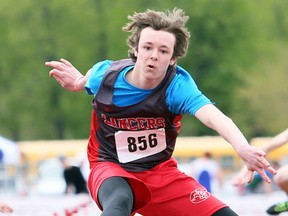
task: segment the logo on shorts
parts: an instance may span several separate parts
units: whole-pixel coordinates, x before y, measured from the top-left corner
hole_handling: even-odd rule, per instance
[[[199,203],[204,201],[210,197],[210,193],[205,189],[203,188],[199,188],[191,192],[190,197],[190,201],[195,204]]]

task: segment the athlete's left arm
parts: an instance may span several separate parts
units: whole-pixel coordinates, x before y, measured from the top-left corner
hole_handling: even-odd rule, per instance
[[[252,182],[254,171],[257,171],[262,177],[265,181],[270,183],[271,181],[264,171],[264,169],[276,175],[276,170],[272,168],[268,162],[265,157],[266,156],[265,152],[258,148],[250,145],[242,133],[232,120],[224,114],[215,106],[211,104],[207,104],[200,108],[195,114],[196,118],[197,118],[204,124],[210,128],[218,132],[226,141],[230,143],[238,154],[243,160],[248,168],[249,176],[249,180],[251,180]]]
[[[270,140],[269,141],[269,142],[264,145],[260,147],[266,154],[268,154],[272,151],[286,144],[287,143],[288,145],[288,127],[287,129],[278,134]],[[243,185],[243,184],[247,182],[249,183],[249,179],[246,180],[247,176],[247,167],[245,166],[244,165],[241,169],[235,176],[232,180],[232,184],[235,186]]]

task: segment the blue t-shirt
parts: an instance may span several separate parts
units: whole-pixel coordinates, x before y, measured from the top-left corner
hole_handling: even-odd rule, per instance
[[[177,65],[177,69],[176,74],[166,91],[166,102],[169,109],[173,114],[184,114],[189,113],[194,116],[198,109],[207,104],[211,104],[211,101],[200,91],[189,73],[181,67]],[[113,103],[120,107],[132,105],[137,103],[145,98],[154,89],[149,89],[149,90],[138,88],[128,83],[125,77],[127,72],[131,70],[134,67],[132,66],[125,68],[120,74],[116,80],[114,87]],[[89,78],[85,85],[86,92],[91,95],[96,95],[101,83],[103,77],[105,73],[109,68],[112,62],[111,60],[106,60],[97,63],[92,67]]]

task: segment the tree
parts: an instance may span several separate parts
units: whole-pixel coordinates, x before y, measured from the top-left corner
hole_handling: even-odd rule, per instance
[[[286,124],[285,115],[287,108],[285,87],[287,50],[287,19],[286,12],[288,5],[286,1],[274,0],[263,0],[260,5],[257,0],[246,1],[238,0],[220,0],[216,1],[206,0],[193,0],[141,1],[125,0],[121,1],[107,0],[93,1],[89,0],[75,1],[66,0],[36,1],[29,0],[17,2],[16,8],[13,1],[4,0],[0,2],[0,58],[0,133],[14,140],[43,139],[58,139],[87,138],[89,133],[91,107],[90,102],[92,98],[82,93],[72,94],[63,90],[56,82],[48,77],[48,69],[44,66],[44,62],[64,57],[72,62],[83,74],[95,63],[107,58],[114,59],[126,58],[128,48],[126,44],[127,33],[121,31],[122,26],[127,22],[127,15],[132,14],[136,11],[142,11],[148,8],[157,10],[170,9],[176,6],[183,9],[190,18],[187,24],[191,34],[190,48],[186,57],[179,60],[179,64],[188,69],[202,91],[215,102],[218,107],[235,120],[237,125],[249,136],[271,134]],[[181,121],[184,126],[180,135],[200,135],[215,134],[211,130],[205,127],[197,121],[190,127],[192,118],[188,116]],[[266,106],[268,100],[272,102],[274,106]],[[263,90],[263,86],[270,86]],[[275,119],[275,112],[279,118]]]

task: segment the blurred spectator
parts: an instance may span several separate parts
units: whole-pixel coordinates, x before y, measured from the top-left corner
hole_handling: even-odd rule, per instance
[[[4,154],[1,148],[0,150],[0,171],[4,171],[5,170],[4,161]]]
[[[75,160],[78,165],[78,167],[79,167],[86,182],[88,181],[88,179],[90,171],[89,160],[88,162],[87,154],[85,152],[81,152],[83,153],[79,153],[76,157]]]
[[[3,161],[4,155],[2,150],[0,148],[0,162],[2,165]]]
[[[84,178],[80,168],[78,166],[74,166],[69,164],[66,157],[64,156],[60,156],[59,159],[62,165],[64,170],[63,173],[66,184],[66,188],[65,192],[66,194],[71,193],[79,194],[82,193],[88,193],[87,184]]]
[[[207,191],[212,192],[213,184],[213,183],[217,181],[220,187],[222,186],[222,180],[223,182],[222,176],[222,172],[220,167],[217,161],[212,158],[212,154],[209,152],[205,152],[202,157],[200,157],[191,162],[191,170],[190,175],[198,180],[200,184],[204,186],[207,190]]]

